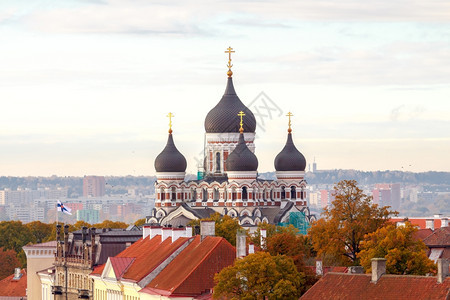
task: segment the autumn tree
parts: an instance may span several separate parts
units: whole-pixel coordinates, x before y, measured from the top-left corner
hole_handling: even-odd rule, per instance
[[[302,293],[311,287],[317,281],[317,277],[311,269],[306,267],[305,261],[311,254],[311,246],[307,236],[301,235],[287,231],[281,233],[273,234],[266,239],[266,249],[272,256],[279,255],[285,255],[293,259],[293,261],[297,268],[297,271],[305,278],[305,282],[301,289]]]
[[[290,225],[286,227],[282,226],[278,226],[274,224],[270,224],[265,222],[262,222],[257,225],[257,229],[254,233],[250,234],[249,232],[249,238],[252,243],[257,247],[261,247],[261,230],[266,230],[266,239],[276,234],[285,233],[293,234],[294,235],[298,233],[298,229],[296,228],[292,225]]]
[[[143,219],[139,219],[135,222],[134,223],[135,226],[141,226],[145,224],[146,222],[146,218],[141,218]]]
[[[34,238],[33,242],[36,243],[41,243],[48,239],[51,234],[52,234],[53,224],[41,223],[43,222],[38,221],[35,221],[28,223],[25,225],[30,231]]]
[[[371,272],[371,258],[386,258],[386,271],[388,274],[411,275],[425,275],[429,273],[433,273],[436,269],[435,264],[427,256],[427,248],[423,241],[414,237],[414,233],[418,230],[407,221],[404,226],[389,225],[385,227],[380,228],[376,231],[367,235],[365,239],[361,244],[361,252],[357,255],[360,259],[361,264],[367,272]]]
[[[346,265],[358,264],[358,259],[357,255],[360,251],[361,242],[366,234],[374,232],[387,224],[390,215],[398,213],[389,210],[389,207],[380,207],[372,202],[372,197],[365,195],[354,180],[343,180],[336,184],[334,188],[335,198],[331,206],[324,209],[323,218],[313,223],[309,231],[314,248],[317,252],[318,256],[331,263]]]
[[[107,228],[120,229],[124,229],[128,227],[128,224],[118,221],[104,220],[103,222],[92,225],[92,227],[99,228]]]
[[[216,274],[215,279],[216,284],[213,295],[214,299],[298,299],[301,294],[301,290],[305,280],[297,270],[292,258],[282,255],[273,256],[266,252],[258,252],[235,261],[234,265],[224,268],[220,273]]]
[[[21,266],[21,264],[17,258],[17,254],[14,250],[10,249],[6,250],[2,248],[0,248],[0,280],[14,273],[14,269]]]

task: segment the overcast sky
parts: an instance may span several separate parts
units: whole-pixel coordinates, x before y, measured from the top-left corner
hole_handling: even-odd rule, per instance
[[[224,52],[229,45],[237,51],[233,56],[234,84],[240,99],[258,114],[256,149],[261,172],[272,171],[274,158],[286,143],[287,111],[292,111],[294,142],[310,164],[315,157],[319,169],[402,170],[409,171],[450,170],[450,1],[381,0],[368,2],[359,0],[246,1],[42,0],[0,1],[0,99],[1,103],[0,132],[0,175],[154,175],[154,159],[165,145],[167,137],[167,112],[174,112],[174,142],[188,160],[188,172],[196,172],[196,162],[202,151],[204,136],[204,119],[207,113],[220,99],[225,89],[227,56]]]

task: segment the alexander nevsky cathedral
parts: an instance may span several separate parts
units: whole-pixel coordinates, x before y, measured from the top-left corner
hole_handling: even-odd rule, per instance
[[[238,219],[241,225],[246,226],[256,225],[261,222],[276,224],[289,222],[290,216],[302,214],[303,222],[310,223],[314,217],[310,214],[306,199],[306,182],[304,178],[306,163],[305,157],[295,146],[291,127],[290,114],[286,142],[280,153],[273,159],[276,172],[276,180],[266,180],[258,178],[258,159],[255,154],[255,141],[256,119],[251,110],[244,105],[237,95],[233,84],[231,58],[232,48],[228,48],[226,52],[229,56],[226,88],[221,100],[210,110],[205,119],[205,142],[203,170],[197,180],[185,180],[187,161],[175,145],[171,122],[166,146],[154,161],[157,180],[155,184],[156,201],[151,216],[147,216],[147,223],[157,223],[162,225],[185,226],[190,220],[206,218],[216,212]],[[169,113],[169,118],[173,115]]]

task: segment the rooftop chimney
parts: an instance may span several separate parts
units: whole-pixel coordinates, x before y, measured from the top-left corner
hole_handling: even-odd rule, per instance
[[[150,225],[144,225],[143,228],[143,239],[144,239],[148,236],[150,235]]]
[[[444,227],[448,227],[449,225],[449,223],[448,218],[442,218],[441,221],[441,228]]]
[[[316,275],[319,276],[323,276],[323,264],[321,260],[317,260],[316,263]]]
[[[265,244],[267,236],[267,232],[266,229],[260,229],[260,242],[261,248],[265,248]]]
[[[175,242],[178,238],[183,237],[185,237],[186,233],[186,230],[182,227],[180,228],[173,228],[172,231],[172,242]]]
[[[13,279],[16,280],[20,279],[22,275],[21,273],[21,269],[19,268],[15,268],[14,275]]]
[[[82,244],[85,244],[86,241],[87,227],[83,226],[82,229]]]
[[[154,225],[156,226],[150,226],[150,239],[154,238],[157,235],[161,235],[162,237],[162,227],[158,225]]]
[[[371,258],[372,277],[372,281],[373,283],[377,283],[377,282],[381,277],[383,275],[386,273],[386,259],[382,258],[373,258],[372,260]]]
[[[449,261],[446,259],[438,259],[437,262],[437,277],[438,283],[443,283],[447,276],[449,276]]]
[[[255,250],[254,245],[255,244],[251,243],[249,245],[249,251],[248,249],[249,254],[251,254],[255,253]]]
[[[186,230],[185,236],[189,238],[192,237],[192,227],[190,226],[186,226],[185,230]]]
[[[239,230],[237,231],[236,240],[236,257],[239,258],[245,257],[247,255],[246,248],[246,234],[244,230]]]
[[[435,226],[434,225],[434,219],[426,219],[426,228],[429,229],[434,230]]]
[[[213,221],[201,221],[200,224],[200,229],[201,237],[202,241],[206,236],[215,236],[215,222]]]
[[[164,227],[163,229],[162,227],[162,241],[163,241],[169,237],[173,236],[172,235],[172,228],[168,227]]]

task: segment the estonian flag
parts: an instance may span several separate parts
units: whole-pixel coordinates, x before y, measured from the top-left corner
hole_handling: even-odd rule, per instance
[[[71,209],[67,207],[65,207],[58,199],[57,206],[57,210],[67,214],[72,215],[71,213]]]

